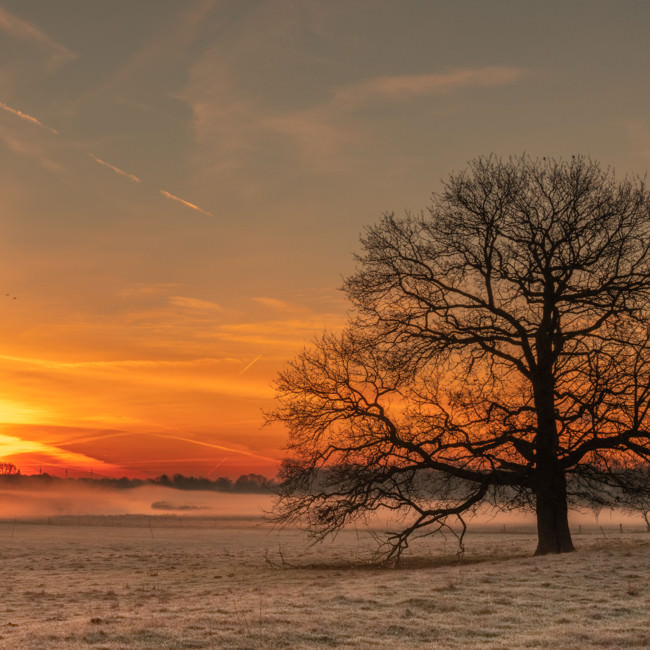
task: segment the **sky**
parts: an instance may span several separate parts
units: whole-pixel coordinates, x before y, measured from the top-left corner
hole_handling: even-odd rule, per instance
[[[273,407],[273,379],[280,368],[323,330],[343,327],[349,307],[339,287],[354,267],[360,234],[386,211],[422,211],[447,175],[478,155],[590,156],[623,175],[646,175],[650,162],[649,4],[640,0],[547,0],[543,2],[463,0],[0,0],[0,462],[13,462],[25,473],[143,477],[177,473],[215,477],[257,472],[272,477],[285,454],[286,432],[278,425],[264,426],[263,412]]]

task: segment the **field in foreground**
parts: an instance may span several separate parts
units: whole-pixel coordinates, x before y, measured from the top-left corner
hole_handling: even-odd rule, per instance
[[[422,541],[400,568],[379,568],[368,563],[374,540],[366,532],[346,531],[330,544],[311,546],[299,531],[277,531],[260,522],[207,518],[96,517],[59,519],[40,523],[0,522],[2,598],[0,602],[0,648],[300,648],[323,647],[362,648],[541,648],[650,648],[648,617],[650,601],[650,535],[640,531],[594,530],[574,535],[579,552],[559,557],[531,557],[536,542],[531,532],[488,529],[468,534],[464,559],[458,563],[453,540]]]

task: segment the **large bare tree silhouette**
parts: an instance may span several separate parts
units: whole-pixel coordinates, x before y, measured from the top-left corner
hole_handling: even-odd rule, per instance
[[[341,334],[326,334],[290,362],[277,378],[278,407],[269,417],[288,426],[290,459],[285,462],[278,514],[282,521],[304,520],[316,535],[326,535],[365,513],[384,507],[411,512],[402,527],[389,535],[389,557],[399,557],[412,534],[427,534],[462,519],[464,514],[486,500],[500,507],[533,506],[537,515],[538,554],[573,551],[567,515],[571,498],[595,496],[600,484],[621,486],[621,467],[647,462],[650,455],[650,333],[650,197],[641,179],[617,180],[613,172],[584,157],[559,160],[522,157],[504,160],[491,156],[476,159],[463,171],[451,174],[425,214],[398,217],[390,213],[364,234],[357,270],[343,285],[354,309],[348,328]]]

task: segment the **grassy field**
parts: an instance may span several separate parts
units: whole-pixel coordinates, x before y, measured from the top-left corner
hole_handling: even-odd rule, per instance
[[[468,533],[464,557],[459,563],[454,540],[440,538],[416,543],[400,568],[381,568],[372,564],[373,537],[366,531],[347,530],[330,543],[312,546],[299,530],[275,530],[257,519],[155,517],[149,516],[62,517],[36,522],[5,521],[0,524],[2,598],[0,602],[0,647],[5,648],[339,648],[650,648],[649,610],[650,535],[627,524],[623,533],[613,521],[607,528],[583,527],[574,535],[579,552],[559,557],[531,557],[536,541],[530,529],[494,525]]]

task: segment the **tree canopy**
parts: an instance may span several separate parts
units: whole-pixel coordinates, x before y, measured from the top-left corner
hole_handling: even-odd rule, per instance
[[[357,269],[343,284],[353,308],[348,328],[338,334],[326,333],[287,365],[277,378],[278,407],[269,417],[288,426],[290,459],[284,464],[279,515],[283,521],[304,520],[316,535],[325,535],[366,513],[385,507],[410,513],[403,526],[389,535],[389,556],[399,556],[413,534],[428,534],[450,524],[485,502],[501,507],[534,507],[537,516],[538,554],[573,551],[567,513],[571,500],[597,499],[600,486],[622,486],[629,467],[646,464],[650,456],[650,197],[641,178],[616,179],[614,172],[585,157],[535,159],[525,156],[505,160],[490,156],[474,159],[465,170],[450,175],[423,214],[386,215],[363,235]]]

